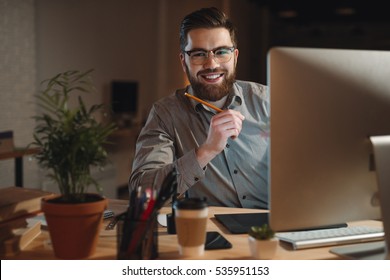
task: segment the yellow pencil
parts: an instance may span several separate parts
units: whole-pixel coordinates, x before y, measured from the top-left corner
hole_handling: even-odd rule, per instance
[[[213,109],[218,112],[221,112],[224,111],[219,108],[211,104],[196,97],[190,94],[186,93],[184,93],[184,95],[199,102],[212,109]]]
[[[196,97],[190,94],[186,93],[184,93],[184,95],[203,104],[208,107],[212,109],[213,109],[218,112],[222,112],[223,110],[211,104]],[[231,139],[235,139],[237,137],[235,136],[231,136]]]

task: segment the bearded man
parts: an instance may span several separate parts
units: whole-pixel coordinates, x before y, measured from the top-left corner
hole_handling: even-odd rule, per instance
[[[186,88],[177,90],[171,95],[163,98],[154,104],[146,122],[138,137],[132,171],[129,181],[129,190],[144,189],[153,189],[158,193],[165,178],[175,168],[177,172],[177,193],[181,196],[204,198],[210,206],[257,208],[268,209],[268,156],[269,120],[267,111],[269,100],[267,87],[258,83],[236,80],[235,77],[238,55],[236,31],[232,23],[223,12],[213,7],[198,10],[186,16],[180,25],[180,61],[190,83]],[[187,97],[185,92],[212,105],[211,106]]]

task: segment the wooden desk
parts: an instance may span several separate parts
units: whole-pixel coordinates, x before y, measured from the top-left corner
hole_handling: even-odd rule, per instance
[[[248,245],[247,234],[231,234],[214,218],[214,214],[235,213],[247,213],[260,212],[263,210],[235,208],[215,207],[210,207],[209,212],[210,219],[207,226],[207,231],[220,231],[233,245],[233,249],[213,250],[205,251],[205,255],[200,259],[225,259],[230,260],[247,259],[251,259],[251,257]],[[338,259],[337,256],[329,252],[330,247],[317,248],[300,250],[294,250],[279,245],[275,258],[286,260],[293,259],[297,260],[326,259]],[[49,243],[49,233],[43,230],[41,234],[21,253],[13,257],[13,259],[39,259],[43,260],[48,259],[55,259],[53,252]],[[159,250],[159,259],[183,259],[178,253],[177,236],[168,234],[166,228],[160,227],[159,232],[158,246]],[[97,250],[92,259],[116,259],[116,230],[108,231],[102,230]],[[116,213],[121,213],[126,210],[128,201],[124,200],[111,200],[109,207]],[[363,223],[369,225],[379,226],[382,224],[377,221],[366,221],[353,224]],[[171,208],[163,208],[160,213],[169,213]]]

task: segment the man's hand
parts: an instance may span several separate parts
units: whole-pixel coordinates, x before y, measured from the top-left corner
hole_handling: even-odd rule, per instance
[[[196,152],[197,158],[200,165],[203,168],[217,155],[224,149],[227,143],[227,139],[230,137],[235,138],[240,134],[242,127],[242,122],[245,118],[240,112],[233,110],[225,110],[220,113],[216,114],[211,120],[210,126],[207,138],[205,142],[200,146]]]

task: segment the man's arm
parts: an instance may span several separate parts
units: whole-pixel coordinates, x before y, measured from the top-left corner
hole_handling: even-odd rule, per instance
[[[129,184],[130,191],[139,187],[145,188],[149,187],[158,190],[165,178],[173,169],[175,165],[178,173],[178,192],[182,194],[204,177],[207,164],[225,148],[228,137],[237,137],[241,131],[243,116],[238,111],[230,110],[223,111],[212,118],[211,123],[206,141],[200,147],[182,147],[180,138],[185,133],[174,128],[174,116],[164,113],[162,108],[156,108],[155,105],[152,109],[147,122],[141,132],[137,141],[136,152],[133,164],[133,171],[130,177]],[[184,154],[176,154],[178,150],[186,150]],[[160,116],[159,112],[164,115]]]
[[[179,157],[176,153],[178,148],[177,137],[174,130],[165,123],[167,123],[173,126],[173,120],[165,119],[169,117],[164,114],[164,122],[155,108],[153,106],[147,122],[139,135],[136,146],[136,152],[133,164],[133,170],[129,180],[129,189],[130,191],[139,187],[146,188],[151,187],[155,190],[159,190],[161,184],[165,178],[173,169],[175,165],[178,175],[178,191],[181,195],[183,193],[200,179],[204,177],[205,171],[199,165],[196,158],[195,147]]]

